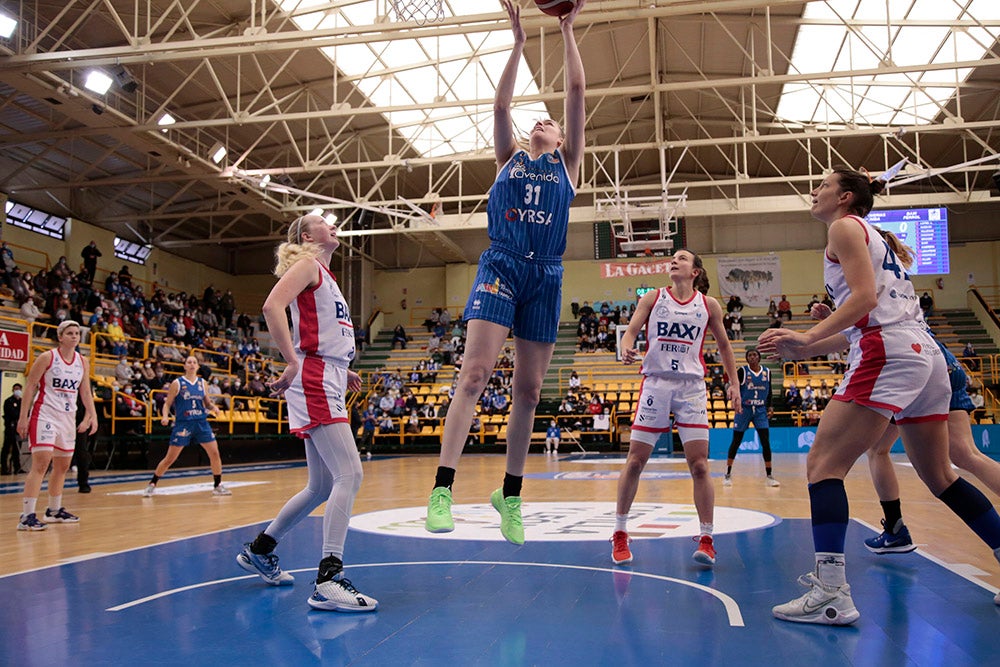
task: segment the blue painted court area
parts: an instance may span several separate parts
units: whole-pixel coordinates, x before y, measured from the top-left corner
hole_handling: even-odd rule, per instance
[[[3,578],[0,608],[5,627],[0,645],[0,665],[124,664],[433,665],[866,665],[997,665],[996,635],[1000,613],[986,590],[916,554],[879,557],[865,551],[860,542],[872,532],[853,522],[848,533],[848,568],[861,618],[854,627],[834,628],[789,624],[771,618],[770,607],[800,593],[795,578],[813,567],[809,522],[789,519],[763,529],[718,536],[719,561],[714,570],[701,569],[689,560],[695,544],[688,538],[636,539],[632,568],[616,568],[610,564],[610,545],[604,541],[536,542],[518,548],[507,543],[400,537],[352,531],[348,539],[348,575],[360,590],[379,599],[378,612],[354,615],[311,611],[306,604],[321,542],[321,518],[309,518],[277,548],[284,568],[296,574],[294,587],[273,588],[239,570],[234,560],[242,542],[251,539],[265,524],[153,546]]]

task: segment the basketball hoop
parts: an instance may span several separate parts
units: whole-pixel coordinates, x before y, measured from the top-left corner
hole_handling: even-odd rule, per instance
[[[402,22],[412,21],[422,26],[430,22],[439,22],[444,20],[443,0],[391,0],[393,12],[397,21]]]

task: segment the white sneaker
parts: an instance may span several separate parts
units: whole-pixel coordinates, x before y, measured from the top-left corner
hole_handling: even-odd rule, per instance
[[[795,622],[834,625],[847,625],[857,620],[860,615],[853,603],[850,593],[850,587],[847,583],[837,588],[825,585],[811,572],[799,577],[798,583],[809,588],[807,593],[796,599],[772,608],[773,615],[778,619]]]
[[[725,475],[723,481],[723,486],[726,487],[731,487],[732,485],[731,475]]]
[[[370,612],[376,610],[378,601],[357,591],[348,579],[342,578],[327,581],[316,585],[313,595],[308,600],[309,605],[314,609],[347,612]]]
[[[779,482],[771,476],[767,476],[765,484],[769,487],[780,487],[780,482]]]
[[[143,497],[152,497],[155,493],[156,489],[156,485],[149,483],[143,493]]]
[[[213,488],[212,494],[215,496],[231,496],[232,492],[226,487],[220,483],[219,485]]]
[[[290,574],[281,570],[278,564],[278,556],[274,553],[259,555],[253,553],[250,549],[250,544],[246,544],[242,552],[237,556],[236,560],[239,566],[248,572],[258,574],[266,583],[275,586],[293,585],[294,577]]]

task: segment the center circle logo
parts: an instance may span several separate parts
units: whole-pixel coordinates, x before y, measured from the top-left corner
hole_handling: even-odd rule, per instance
[[[383,535],[436,539],[502,541],[499,529],[499,515],[490,504],[453,505],[452,511],[456,529],[449,533],[432,535],[425,530],[426,507],[397,508],[361,514],[351,518],[351,529]],[[613,502],[525,502],[521,508],[527,541],[607,541],[614,530],[616,508]],[[695,536],[699,534],[699,522],[694,505],[654,503],[635,503],[630,513],[629,534],[632,538],[647,539]],[[747,509],[716,506],[714,517],[714,533],[721,534],[763,529],[780,523],[781,519],[771,514]]]

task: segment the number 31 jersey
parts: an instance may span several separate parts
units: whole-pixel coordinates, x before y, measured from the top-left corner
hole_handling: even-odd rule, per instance
[[[642,363],[641,373],[648,375],[693,378],[704,378],[706,372],[702,352],[705,332],[710,316],[704,294],[695,290],[693,297],[682,303],[676,299],[669,288],[660,288],[657,299],[650,313],[646,328],[647,350]]]
[[[560,151],[543,154],[533,161],[525,150],[518,150],[499,171],[489,193],[487,208],[488,216],[488,235],[492,244],[514,254],[535,259],[560,259],[565,251],[570,204],[575,196],[575,188],[571,182]]]

